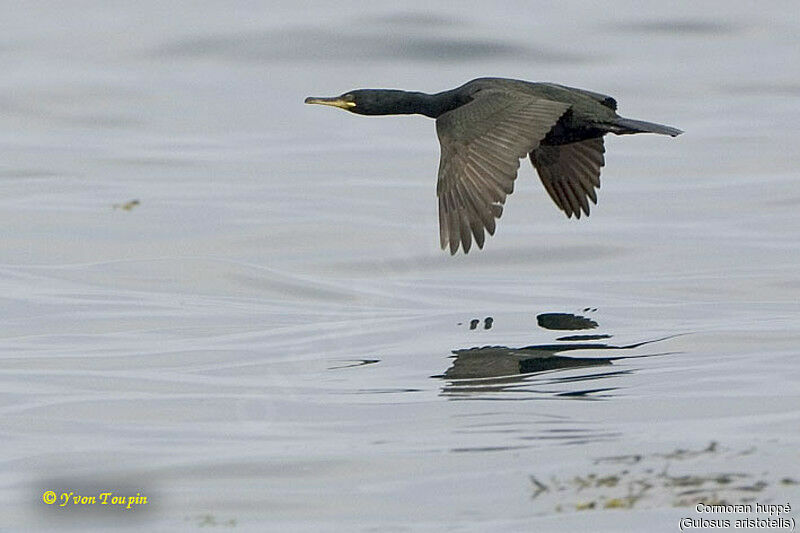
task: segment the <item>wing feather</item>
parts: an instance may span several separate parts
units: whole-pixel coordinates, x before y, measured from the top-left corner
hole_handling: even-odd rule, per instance
[[[486,232],[493,236],[506,197],[513,192],[520,159],[538,147],[539,143],[567,110],[570,104],[541,99],[518,91],[485,89],[475,94],[471,102],[441,115],[436,122],[441,151],[437,191],[439,202],[440,245],[454,255],[460,246],[465,254],[470,250],[473,238],[479,248],[483,247]]]
[[[604,164],[604,145],[602,137],[599,137],[563,145],[542,145],[531,151],[530,158],[539,175],[544,186],[554,203],[570,217],[580,218],[582,212],[588,216],[590,212],[588,200],[597,205],[596,188],[600,188],[600,177],[601,169]]]

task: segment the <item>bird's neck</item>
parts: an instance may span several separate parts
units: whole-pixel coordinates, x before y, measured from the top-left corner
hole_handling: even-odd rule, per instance
[[[467,102],[459,101],[453,91],[446,91],[441,93],[429,94],[420,92],[400,91],[392,91],[391,97],[386,100],[387,110],[387,114],[420,114],[432,118],[437,118],[444,113],[462,105]]]

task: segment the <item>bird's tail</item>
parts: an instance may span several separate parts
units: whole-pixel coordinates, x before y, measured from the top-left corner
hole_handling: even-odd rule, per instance
[[[641,133],[653,133],[667,135],[674,137],[680,135],[683,131],[674,127],[638,120],[619,117],[614,123],[611,128],[612,132],[619,135]]]

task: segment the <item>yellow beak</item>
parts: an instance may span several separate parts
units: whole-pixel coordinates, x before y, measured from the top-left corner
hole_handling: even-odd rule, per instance
[[[346,100],[341,97],[332,97],[328,98],[322,97],[308,97],[304,100],[306,104],[315,104],[332,106],[344,109],[351,109],[355,107],[356,103],[352,101]]]

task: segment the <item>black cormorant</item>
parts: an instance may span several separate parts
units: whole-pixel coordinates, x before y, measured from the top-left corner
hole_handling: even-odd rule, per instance
[[[460,244],[465,254],[470,250],[472,237],[481,249],[485,241],[484,229],[492,236],[507,195],[512,193],[520,159],[529,156],[551,198],[567,217],[589,215],[589,200],[597,204],[596,188],[600,187],[600,170],[604,163],[604,134],[656,133],[677,136],[683,131],[668,126],[620,117],[616,112],[617,102],[610,96],[551,83],[537,83],[501,78],[478,78],[454,89],[434,94],[382,89],[359,89],[331,98],[308,97],[304,103],[335,106],[358,114],[371,115],[420,114],[435,119],[441,151],[437,188],[441,247],[455,254]]]

